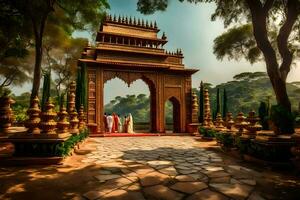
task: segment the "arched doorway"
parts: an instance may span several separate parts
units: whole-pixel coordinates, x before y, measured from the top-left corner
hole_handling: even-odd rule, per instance
[[[165,116],[165,130],[168,134],[168,132],[177,133],[181,132],[180,115],[181,115],[180,110],[180,102],[174,97],[170,97],[165,103],[165,110],[164,108]]]
[[[144,76],[136,77],[136,79],[130,81],[124,80],[122,76],[117,75],[106,80],[104,83],[104,99],[103,103],[104,113],[108,114],[115,113],[119,115],[123,123],[124,121],[124,117],[129,115],[128,114],[132,114],[134,121],[134,131],[137,133],[141,133],[156,132],[155,114],[156,100],[155,86],[153,82]]]

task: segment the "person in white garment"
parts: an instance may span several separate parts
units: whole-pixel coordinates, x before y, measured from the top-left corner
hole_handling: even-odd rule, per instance
[[[134,133],[133,128],[133,118],[131,114],[131,112],[128,117],[128,128],[127,132],[130,133]]]
[[[122,131],[123,127],[120,116],[118,115],[117,114],[118,120],[118,132],[121,133],[122,133],[123,129]]]
[[[109,133],[112,133],[113,123],[114,123],[114,119],[112,115],[108,114],[107,118],[106,116],[107,122],[107,124]]]

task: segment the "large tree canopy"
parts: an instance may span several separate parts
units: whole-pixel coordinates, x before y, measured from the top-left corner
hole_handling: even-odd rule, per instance
[[[33,39],[35,48],[35,60],[33,82],[31,97],[32,98],[38,95],[40,85],[42,60],[43,56],[43,38],[46,27],[51,24],[55,24],[56,26],[60,26],[63,30],[70,34],[75,30],[95,30],[95,28],[99,26],[100,21],[105,11],[109,6],[106,0],[2,0],[0,3],[0,15],[18,16],[24,24],[29,25],[31,31],[28,31]]]
[[[212,20],[219,18],[223,20],[225,27],[231,26],[235,26],[217,38],[215,39],[214,52],[220,60],[225,56],[234,59],[239,59],[242,55],[252,63],[263,58],[266,64],[266,69],[276,96],[277,103],[284,108],[287,112],[291,112],[291,104],[287,94],[286,81],[288,75],[295,57],[296,52],[299,46],[300,28],[300,0],[208,0],[185,0],[190,3],[198,3],[202,2],[209,3],[216,3],[216,8],[211,17]],[[168,0],[139,0],[137,4],[137,9],[144,14],[150,14],[158,10],[164,11],[167,7],[169,2]],[[183,2],[184,0],[178,0]]]

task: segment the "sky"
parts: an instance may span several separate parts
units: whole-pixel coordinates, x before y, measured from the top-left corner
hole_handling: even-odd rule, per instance
[[[162,12],[157,12],[152,15],[143,15],[136,11],[136,7],[137,0],[109,0],[110,6],[110,14],[133,16],[147,20],[156,20],[160,30],[159,37],[164,31],[169,41],[165,47],[168,50],[175,50],[181,48],[184,55],[184,63],[187,68],[196,68],[200,71],[192,76],[193,87],[198,87],[201,80],[211,83],[215,85],[232,80],[232,77],[237,74],[243,72],[265,71],[265,63],[257,63],[253,65],[244,60],[236,61],[229,61],[225,58],[219,61],[213,53],[213,40],[225,31],[223,24],[221,20],[211,21],[210,17],[214,10],[215,4],[199,4],[181,3],[176,0],[169,0],[169,5],[166,11]],[[141,81],[137,81],[129,88],[119,80],[115,79],[105,84],[105,104],[117,96],[124,96],[127,94],[136,94],[143,93],[150,94],[147,86]],[[293,67],[288,77],[288,81],[300,81],[300,66],[298,67]],[[78,32],[73,36],[80,37],[90,37],[89,33],[85,32]]]

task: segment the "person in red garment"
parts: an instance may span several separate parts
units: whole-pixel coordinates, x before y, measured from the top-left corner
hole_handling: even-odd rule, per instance
[[[113,113],[114,124],[113,127],[113,133],[118,132],[119,117],[118,116],[116,113]]]

